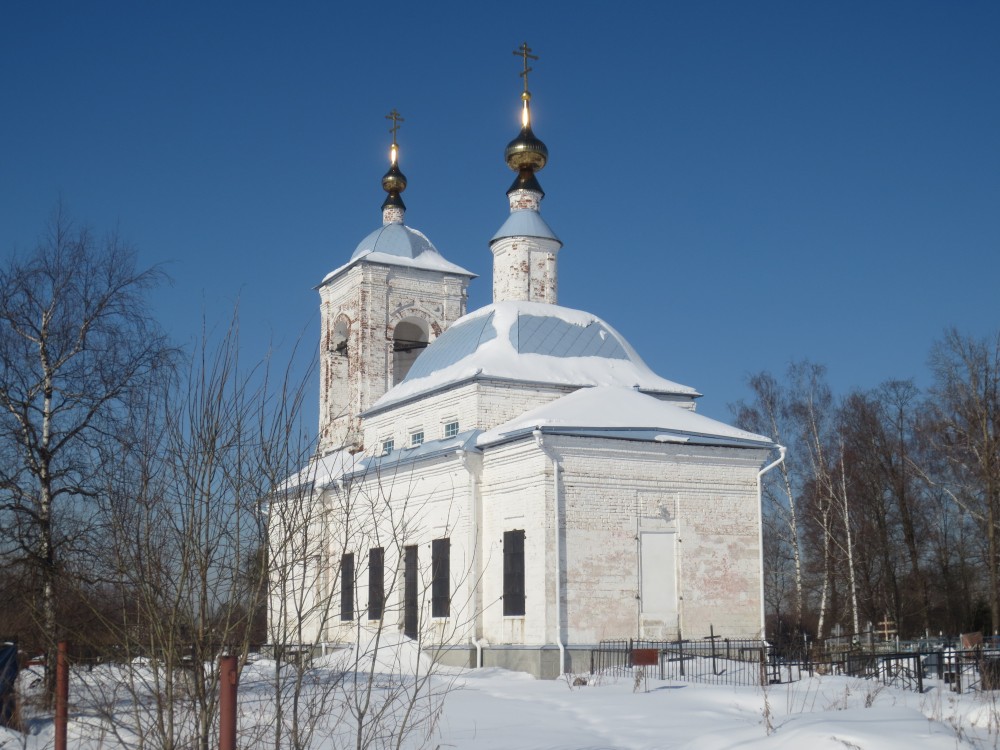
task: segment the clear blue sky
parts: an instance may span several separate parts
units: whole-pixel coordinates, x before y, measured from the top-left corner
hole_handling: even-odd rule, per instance
[[[504,145],[518,132],[519,59],[510,54],[525,39],[540,57],[531,78],[535,132],[550,148],[542,213],[565,244],[560,257],[560,303],[597,313],[622,332],[659,374],[702,390],[701,412],[727,419],[727,404],[745,395],[745,375],[806,357],[826,364],[838,392],[900,376],[926,385],[928,347],[947,325],[980,336],[1000,328],[1000,2],[370,3],[10,2],[0,8],[0,144],[0,248],[6,253],[32,248],[60,195],[77,218],[101,229],[115,227],[139,249],[143,264],[164,263],[175,283],[153,298],[158,316],[178,341],[196,337],[202,313],[221,324],[239,298],[242,333],[249,348],[275,343],[287,351],[300,334],[309,357],[318,348],[317,283],[380,223],[381,177],[387,166],[388,110],[402,112],[401,165],[409,181],[407,223],[426,233],[445,257],[480,274],[470,290],[470,309],[490,302],[491,257],[486,243],[507,215]]]

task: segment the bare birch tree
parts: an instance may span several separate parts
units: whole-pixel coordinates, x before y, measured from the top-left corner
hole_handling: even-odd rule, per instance
[[[427,541],[414,535],[427,500],[414,496],[409,470],[399,470],[392,460],[380,462],[370,457],[341,450],[314,459],[271,500],[269,509],[270,601],[269,633],[275,661],[273,688],[275,715],[272,721],[262,705],[259,729],[245,734],[254,744],[301,750],[320,743],[337,748],[396,748],[422,744],[433,730],[442,703],[454,679],[439,676],[438,650],[451,644],[476,613],[448,600],[449,619],[434,619],[431,605],[434,570],[411,568],[407,552]],[[448,569],[449,591],[464,588],[471,582],[471,564]],[[447,503],[449,490],[445,487],[430,500]],[[415,599],[412,613],[404,604],[411,594]]]
[[[984,541],[984,559],[988,584],[987,599],[989,603],[992,630],[1000,630],[1000,333],[981,339],[964,336],[952,328],[932,349],[930,361],[935,380],[930,405],[934,421],[929,427],[930,440],[944,459],[948,473],[945,481],[937,483],[953,501],[974,519]]]
[[[803,576],[803,552],[800,537],[798,491],[794,488],[797,456],[794,450],[779,466],[776,482],[768,478],[764,486],[764,496],[772,513],[778,520],[777,524],[768,523],[768,528],[774,528],[780,539],[790,550],[793,566],[793,612],[796,626],[802,629],[805,604]],[[771,373],[763,372],[749,377],[748,384],[754,395],[753,403],[740,402],[732,409],[740,428],[768,436],[779,445],[789,445],[792,431],[788,424],[790,418],[788,398],[782,387]],[[764,558],[767,565],[774,566],[773,557],[780,547],[772,542],[767,548],[772,552]],[[781,576],[772,574],[771,581],[781,580]]]
[[[172,352],[149,312],[144,294],[164,279],[158,269],[137,269],[135,252],[115,234],[99,240],[87,227],[75,227],[60,206],[51,221],[42,241],[32,253],[12,259],[0,272],[0,508],[5,543],[9,555],[27,565],[38,583],[36,616],[48,648],[48,688],[54,688],[54,644],[64,635],[58,619],[58,582],[70,553],[92,542],[93,500],[99,492],[110,440],[130,408],[152,386],[171,361]]]
[[[185,376],[161,395],[132,433],[122,434],[120,470],[107,494],[106,525],[112,543],[106,550],[116,571],[125,620],[119,632],[132,710],[128,722],[109,714],[107,725],[126,746],[162,750],[207,749],[213,744],[217,722],[218,657],[227,652],[246,659],[254,634],[253,620],[265,602],[267,522],[263,502],[292,471],[306,461],[313,441],[303,433],[300,421],[304,379],[293,379],[289,367],[274,373],[268,361],[242,368],[236,322],[216,342],[206,333]]]

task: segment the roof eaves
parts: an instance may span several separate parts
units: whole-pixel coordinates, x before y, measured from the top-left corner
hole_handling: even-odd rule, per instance
[[[466,277],[470,279],[478,278],[478,275],[452,263],[455,269],[445,269],[421,266],[415,259],[401,258],[397,261],[393,260],[386,254],[380,253],[381,258],[373,259],[369,257],[376,250],[371,250],[328,273],[320,283],[313,288],[317,290],[330,283],[352,267],[363,262],[375,265],[380,265],[388,267],[404,267],[432,273],[440,273]]]
[[[531,436],[537,430],[544,434],[605,439],[616,439],[643,442],[745,448],[771,449],[775,447],[773,441],[757,441],[733,437],[708,435],[675,430],[640,428],[602,428],[553,425],[528,425],[498,436],[493,440],[480,444],[480,448],[494,446]]]
[[[532,387],[543,387],[561,390],[567,393],[583,388],[596,387],[590,384],[576,383],[556,383],[548,381],[531,380],[484,374],[480,370],[473,374],[424,390],[378,405],[374,405],[358,416],[365,418],[379,414],[391,408],[407,404],[432,395],[436,395],[449,389],[475,381],[505,383],[512,383]],[[687,392],[682,392],[675,390],[644,388],[636,388],[637,392],[649,395],[658,395],[677,396],[685,400],[699,398],[703,395],[697,391]]]
[[[402,449],[371,458],[366,461],[363,469],[344,474],[342,479],[347,480],[377,475],[387,466],[395,471],[399,467],[449,455],[461,451],[471,451],[480,452],[475,442],[483,430],[474,429],[460,433],[454,437],[425,442],[418,447]]]

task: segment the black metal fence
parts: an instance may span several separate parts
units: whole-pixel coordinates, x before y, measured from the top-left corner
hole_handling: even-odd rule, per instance
[[[625,639],[603,641],[591,653],[591,673],[630,674],[642,663],[647,676],[662,679],[703,682],[714,684],[753,685],[766,684],[769,645],[759,640],[710,638],[703,641],[656,641]]]
[[[630,675],[642,668],[646,677],[713,684],[757,686],[793,682],[812,675],[845,675],[872,680],[904,689],[923,692],[927,680],[934,680],[956,692],[975,690],[1000,690],[1000,648],[995,643],[964,650],[944,647],[904,651],[888,650],[884,643],[875,648],[866,648],[855,643],[849,648],[827,648],[821,643],[813,643],[811,648],[790,648],[755,639],[727,639],[711,637],[702,640],[654,641],[635,639],[605,640],[591,651],[591,673]]]

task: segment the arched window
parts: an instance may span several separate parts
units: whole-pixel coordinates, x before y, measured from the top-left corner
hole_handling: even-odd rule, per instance
[[[330,350],[341,355],[346,356],[348,351],[349,325],[349,321],[343,317],[339,317],[334,324],[330,341]]]
[[[429,338],[426,326],[422,321],[411,318],[400,322],[395,326],[393,334],[393,386],[405,378],[417,356],[428,344]]]

